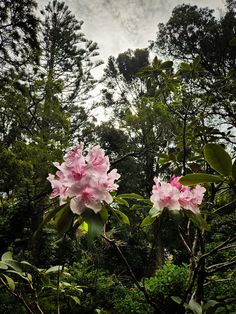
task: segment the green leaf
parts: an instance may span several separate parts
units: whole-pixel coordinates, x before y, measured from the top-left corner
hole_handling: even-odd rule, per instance
[[[207,224],[206,220],[202,217],[201,213],[197,214],[194,214],[192,211],[188,210],[183,210],[186,215],[198,228],[208,231],[210,230],[210,226]]]
[[[189,307],[194,313],[195,314],[202,314],[202,308],[200,304],[196,302],[192,297],[189,303]]]
[[[214,300],[210,300],[208,301],[207,302],[204,306],[204,312],[205,312],[209,311],[207,310],[214,307],[220,303]]]
[[[180,65],[183,70],[189,72],[193,71],[192,70],[191,66],[187,63],[182,62]]]
[[[178,90],[179,84],[177,83],[170,82],[168,85],[169,89],[173,92],[177,92]]]
[[[107,223],[108,219],[108,210],[104,205],[99,213],[100,216],[104,224]]]
[[[181,304],[182,300],[180,297],[176,296],[171,296],[171,298],[175,303],[180,304]]]
[[[146,199],[140,195],[139,195],[135,193],[130,193],[132,194],[121,194],[117,196],[120,198],[135,199],[135,200],[140,201],[147,204],[152,205],[152,201],[151,203],[150,199]]]
[[[149,215],[152,217],[156,217],[160,215],[161,213],[162,212],[158,209],[154,207],[152,207],[149,212]]]
[[[151,225],[157,218],[157,216],[153,216],[153,217],[149,215],[145,217],[142,222],[140,226],[141,227],[145,227]]]
[[[103,223],[102,219],[99,214],[95,214],[92,210],[86,209],[87,210],[83,213],[83,217],[86,222],[88,225],[88,241],[90,244],[92,240],[102,234],[103,230],[104,223]]]
[[[126,224],[130,224],[130,222],[128,216],[124,214],[124,213],[119,210],[112,208],[112,211],[119,221],[120,221]]]
[[[131,194],[121,194],[116,197],[123,198],[133,199],[140,200],[144,200],[144,197],[138,194],[134,193],[129,193]]]
[[[150,209],[150,206],[149,205],[135,204],[131,206],[133,207],[130,208],[131,212],[133,210],[146,209]]]
[[[199,64],[201,60],[201,57],[198,55],[193,61],[193,67],[196,68]]]
[[[34,273],[35,271],[38,272],[39,272],[43,269],[38,268],[34,265],[33,265],[27,261],[21,261],[21,264],[24,265],[29,266],[32,270],[33,268]]]
[[[232,170],[232,175],[234,180],[236,181],[236,158],[233,163]]]
[[[161,64],[159,67],[159,69],[164,70],[171,68],[172,68],[173,64],[173,62],[171,61],[166,61],[162,63]]]
[[[127,207],[129,207],[129,203],[124,199],[120,197],[116,197],[114,200],[117,204],[124,205]]]
[[[20,263],[14,260],[5,260],[4,263],[8,266],[15,270],[17,272],[21,273],[22,271],[21,266],[20,268]]]
[[[22,279],[27,280],[27,278],[24,274],[23,272],[19,272],[12,270],[8,270],[8,273],[12,273],[16,274],[22,278]]]
[[[209,231],[210,230],[210,226],[209,223],[208,225],[206,221],[200,213],[196,215],[195,216],[195,221],[198,226],[202,229]]]
[[[22,272],[20,265],[20,263],[14,260],[13,261],[12,252],[9,251],[3,254],[1,259],[2,263],[0,264],[4,264],[18,272]]]
[[[232,46],[236,46],[236,37],[234,37],[234,38],[230,40],[229,45]]]
[[[4,270],[8,269],[8,266],[4,263],[0,261],[0,269],[4,269]]]
[[[70,295],[70,298],[73,299],[76,304],[80,305],[81,303],[79,298],[75,296]]]
[[[5,284],[6,282],[11,291],[14,291],[15,289],[15,284],[14,280],[7,276],[8,275],[2,274],[2,276],[4,276],[6,280],[4,280]]]
[[[210,182],[214,183],[218,183],[223,181],[223,179],[219,176],[203,173],[191,173],[193,174],[188,174],[182,177],[179,181],[182,184],[188,186],[195,185],[201,183],[210,183]]]
[[[152,206],[153,204],[151,200],[149,199],[143,199],[142,202],[144,203]]]
[[[5,262],[4,261],[8,260],[12,260],[13,259],[12,252],[8,251],[9,252],[6,252],[2,255],[1,260],[1,261]]]
[[[55,217],[55,221],[56,227],[59,232],[59,233],[63,234],[69,231],[72,226],[74,215],[72,211],[71,211],[69,207],[64,207],[57,213]]]
[[[204,146],[204,156],[206,160],[211,167],[211,168],[215,170],[219,173],[225,176],[230,176],[232,173],[232,162],[231,158],[227,152],[223,149],[221,145],[212,143],[209,143]]]
[[[57,273],[62,270],[62,267],[64,266],[60,265],[55,265],[57,266],[53,266],[46,270],[45,274],[56,273]]]
[[[79,228],[81,229],[86,233],[88,233],[88,226],[87,222],[83,221],[80,225]]]

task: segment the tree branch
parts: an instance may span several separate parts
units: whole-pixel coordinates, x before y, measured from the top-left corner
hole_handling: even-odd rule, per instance
[[[213,265],[207,268],[207,270],[206,270],[208,275],[220,270],[221,269],[225,268],[226,267],[232,266],[236,264],[236,260],[235,259],[236,257],[234,257],[233,260],[229,261],[216,264]]]

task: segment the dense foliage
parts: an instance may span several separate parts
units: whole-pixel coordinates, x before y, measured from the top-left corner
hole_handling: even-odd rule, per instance
[[[39,15],[34,0],[15,1],[0,0],[0,240],[0,287],[1,313],[132,313],[207,313],[236,313],[235,242],[236,144],[236,17],[234,0],[227,0],[224,12],[220,18],[215,17],[213,10],[185,4],[175,7],[167,23],[159,24],[156,40],[152,38],[151,45],[144,49],[129,50],[109,59],[100,82],[94,80],[91,70],[100,64],[97,44],[87,39],[81,31],[83,22],[77,20],[66,3],[55,0],[48,3]],[[98,83],[100,87],[101,96],[95,105],[110,109],[109,121],[97,124],[88,100]]]

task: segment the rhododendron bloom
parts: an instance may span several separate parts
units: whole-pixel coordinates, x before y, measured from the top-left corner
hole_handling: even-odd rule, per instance
[[[169,183],[164,182],[160,182],[156,177],[154,180],[155,181],[155,185],[153,187],[151,199],[152,203],[153,201],[154,206],[160,210],[162,210],[165,208],[173,209],[174,210],[178,210],[180,209],[180,205],[178,201],[180,192],[177,188],[173,186]]]
[[[51,184],[53,191],[50,197],[51,198],[53,198],[59,196],[60,198],[60,205],[62,205],[64,204],[67,197],[68,197],[67,192],[67,187],[63,186],[62,182],[55,178],[55,175],[49,174],[49,176],[47,178],[48,180]]]
[[[179,181],[181,177],[172,176],[170,182],[171,185],[176,187],[180,192],[183,192],[187,190],[188,192],[190,189],[190,187],[182,185]]]
[[[72,211],[77,214],[83,213],[86,208],[90,208],[96,213],[100,211],[102,207],[102,202],[111,203],[112,201],[111,191],[117,190],[118,185],[113,182],[121,177],[120,176],[115,169],[108,173],[110,167],[109,158],[105,155],[103,150],[98,146],[91,149],[85,158],[83,154],[83,144],[81,144],[76,146],[65,155],[63,164],[60,164],[54,161],[54,165],[58,170],[55,176],[49,173],[48,180],[50,181],[53,191],[51,198],[59,196],[60,198],[60,204],[63,204],[69,197],[70,201],[70,207]]]
[[[108,157],[104,155],[104,151],[99,148],[101,147],[97,146],[93,148],[92,148],[88,154],[86,158],[88,169],[89,170],[93,172],[97,172],[98,174],[102,174],[107,172],[109,169],[110,165]]]
[[[160,181],[156,178],[154,178],[155,184],[153,187],[152,193],[151,200],[156,208],[160,210],[167,208],[170,210],[178,210],[181,208],[192,211],[195,214],[199,213],[199,206],[202,202],[204,194],[206,190],[205,188],[199,185],[193,188],[187,186],[183,186],[179,181],[180,177],[171,177],[170,183]]]

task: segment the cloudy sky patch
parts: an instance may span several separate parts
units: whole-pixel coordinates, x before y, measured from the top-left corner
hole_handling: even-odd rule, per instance
[[[67,0],[66,2],[70,9],[75,15],[78,20],[83,20],[84,24],[82,30],[85,34],[87,38],[97,42],[100,48],[100,56],[105,62],[110,55],[116,56],[120,53],[125,51],[129,48],[133,49],[147,47],[149,39],[154,41],[158,23],[167,21],[170,16],[172,11],[175,6],[184,3],[204,7],[208,6],[210,8],[215,9],[216,15],[219,16],[224,8],[224,0],[191,0],[187,1],[179,0],[107,0]],[[40,9],[49,2],[45,0],[37,0]]]

